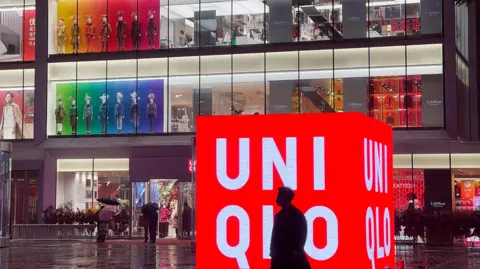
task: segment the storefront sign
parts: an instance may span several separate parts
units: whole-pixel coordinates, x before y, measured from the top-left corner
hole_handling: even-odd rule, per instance
[[[26,61],[34,61],[35,59],[35,45],[36,33],[36,29],[35,10],[25,10],[24,13],[24,30],[23,34],[24,38],[23,47],[23,60]]]
[[[366,19],[366,0],[343,0],[343,37],[347,39],[358,38],[366,38],[366,23],[365,25]]]
[[[292,37],[291,33],[292,29],[292,0],[268,0],[269,14],[269,30],[268,28],[269,42],[271,43],[275,43],[292,42]]]
[[[270,88],[274,94],[269,94],[269,107],[268,114],[286,114],[292,112],[292,99],[293,91],[295,87],[296,81],[290,81],[270,81]]]
[[[343,94],[344,100],[344,104],[343,112],[360,112],[366,115],[368,114],[367,97],[368,96],[367,89],[367,78],[344,78],[343,80],[344,90]]]
[[[201,117],[197,119],[197,141],[196,156],[199,164],[196,168],[197,178],[197,259],[196,268],[211,268],[213,260],[216,268],[269,268],[271,258],[269,253],[274,215],[280,209],[275,204],[278,186],[288,186],[295,191],[294,205],[304,212],[308,227],[305,249],[313,268],[338,268],[349,264],[353,259],[357,268],[394,268],[392,152],[392,131],[390,127],[359,113],[327,113],[323,114],[247,115],[241,117],[223,116]]]
[[[195,172],[196,163],[197,162],[191,159],[189,159],[188,162],[188,169],[189,173]]]
[[[421,13],[421,34],[435,34],[442,33],[443,26],[442,21],[442,14],[443,6],[442,8],[443,0],[429,0],[427,1],[421,1],[420,7]]]
[[[422,111],[422,121],[424,127],[429,127],[442,126],[444,123],[444,119],[443,90],[442,91],[443,80],[442,75],[422,75],[421,85],[422,95],[422,105],[421,103]]]

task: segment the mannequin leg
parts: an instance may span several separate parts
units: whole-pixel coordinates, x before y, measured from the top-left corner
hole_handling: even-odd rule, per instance
[[[154,116],[152,115],[148,115],[149,121],[149,133],[153,133],[153,126]]]
[[[90,129],[90,123],[91,119],[92,118],[89,117],[85,118],[86,130],[86,134],[89,135],[91,134]]]

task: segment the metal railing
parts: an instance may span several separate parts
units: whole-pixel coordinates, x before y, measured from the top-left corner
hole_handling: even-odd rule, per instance
[[[25,240],[68,240],[91,239],[95,237],[96,233],[96,224],[13,224],[12,227],[12,239]]]

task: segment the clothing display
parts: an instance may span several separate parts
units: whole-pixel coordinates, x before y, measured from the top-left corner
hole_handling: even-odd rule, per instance
[[[118,13],[118,19],[116,27],[117,50],[118,51],[123,51],[125,46],[125,40],[127,31],[126,26],[126,24],[123,19],[123,13],[124,12],[120,11]]]
[[[65,109],[63,105],[63,102],[61,98],[58,99],[57,107],[55,110],[55,116],[57,127],[57,135],[61,135],[62,134],[63,124],[64,119],[66,115],[66,113]]]
[[[100,27],[100,36],[101,48],[101,52],[106,52],[108,48],[107,49],[108,43],[108,38],[109,38],[112,31],[110,24],[109,24],[107,19],[107,15],[102,15],[102,23]]]
[[[91,122],[93,118],[93,107],[91,104],[91,98],[87,93],[85,96],[85,101],[86,103],[84,107],[83,116],[84,121],[85,119],[86,134],[89,135],[91,134]]]
[[[123,98],[123,94],[119,92],[116,94],[117,102],[115,106],[115,117],[116,121],[117,133],[120,134],[123,127],[124,111]]]
[[[108,116],[107,111],[107,101],[109,97],[109,95],[104,94],[98,98],[102,99],[101,100],[101,104],[99,110],[99,117],[98,115],[99,122],[101,126],[101,134],[103,135],[107,133]]]
[[[76,134],[77,129],[78,115],[76,102],[74,98],[73,97],[69,97],[70,103],[69,116],[71,128],[71,134],[74,135]]]
[[[157,28],[156,23],[154,17],[154,11],[149,11],[148,15],[149,17],[146,29],[146,33],[148,41],[148,49],[152,49],[151,50],[155,49],[155,38],[157,34]]]
[[[136,51],[139,47],[141,35],[141,24],[138,19],[138,14],[134,13],[133,15],[133,19],[130,32],[131,37],[134,51],[135,49]]]
[[[139,124],[139,119],[140,117],[138,107],[138,101],[140,98],[138,97],[136,92],[132,92],[134,93],[131,93],[132,103],[130,107],[130,121],[132,122],[134,129],[135,130],[136,130]]]
[[[147,106],[147,117],[149,121],[149,133],[153,133],[153,123],[154,121],[157,117],[157,106],[155,102],[154,103],[155,97],[155,96],[151,91],[148,96],[149,102],[149,103]]]
[[[64,54],[65,52],[66,31],[66,27],[64,24],[64,19],[62,18],[60,18],[58,23],[56,31],[57,49],[57,54]]]
[[[96,38],[96,27],[93,23],[92,21],[92,17],[89,15],[85,17],[87,18],[87,23],[85,27],[85,36],[87,43],[87,49],[86,51],[87,53],[92,52],[91,49],[91,41]]]
[[[72,16],[71,19],[73,20],[73,24],[71,28],[70,35],[70,42],[72,46],[72,52],[74,53],[78,53],[79,46],[80,40],[80,28],[78,24],[78,21],[76,16]]]

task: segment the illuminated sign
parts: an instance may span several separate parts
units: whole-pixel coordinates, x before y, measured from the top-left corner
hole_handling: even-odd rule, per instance
[[[274,214],[280,209],[275,204],[277,188],[284,185],[292,188],[296,195],[293,202],[305,215],[309,227],[305,251],[309,257],[312,268],[338,268],[354,263],[356,268],[379,269],[394,268],[394,249],[392,158],[392,132],[390,127],[359,113],[328,113],[322,114],[247,115],[241,117],[221,116],[198,117],[196,155],[198,164],[196,168],[197,178],[196,192],[197,240],[197,268],[234,268],[267,269],[271,263],[269,253]]]
[[[189,173],[195,172],[196,161],[195,161],[191,159],[189,159],[188,162],[188,169]]]

